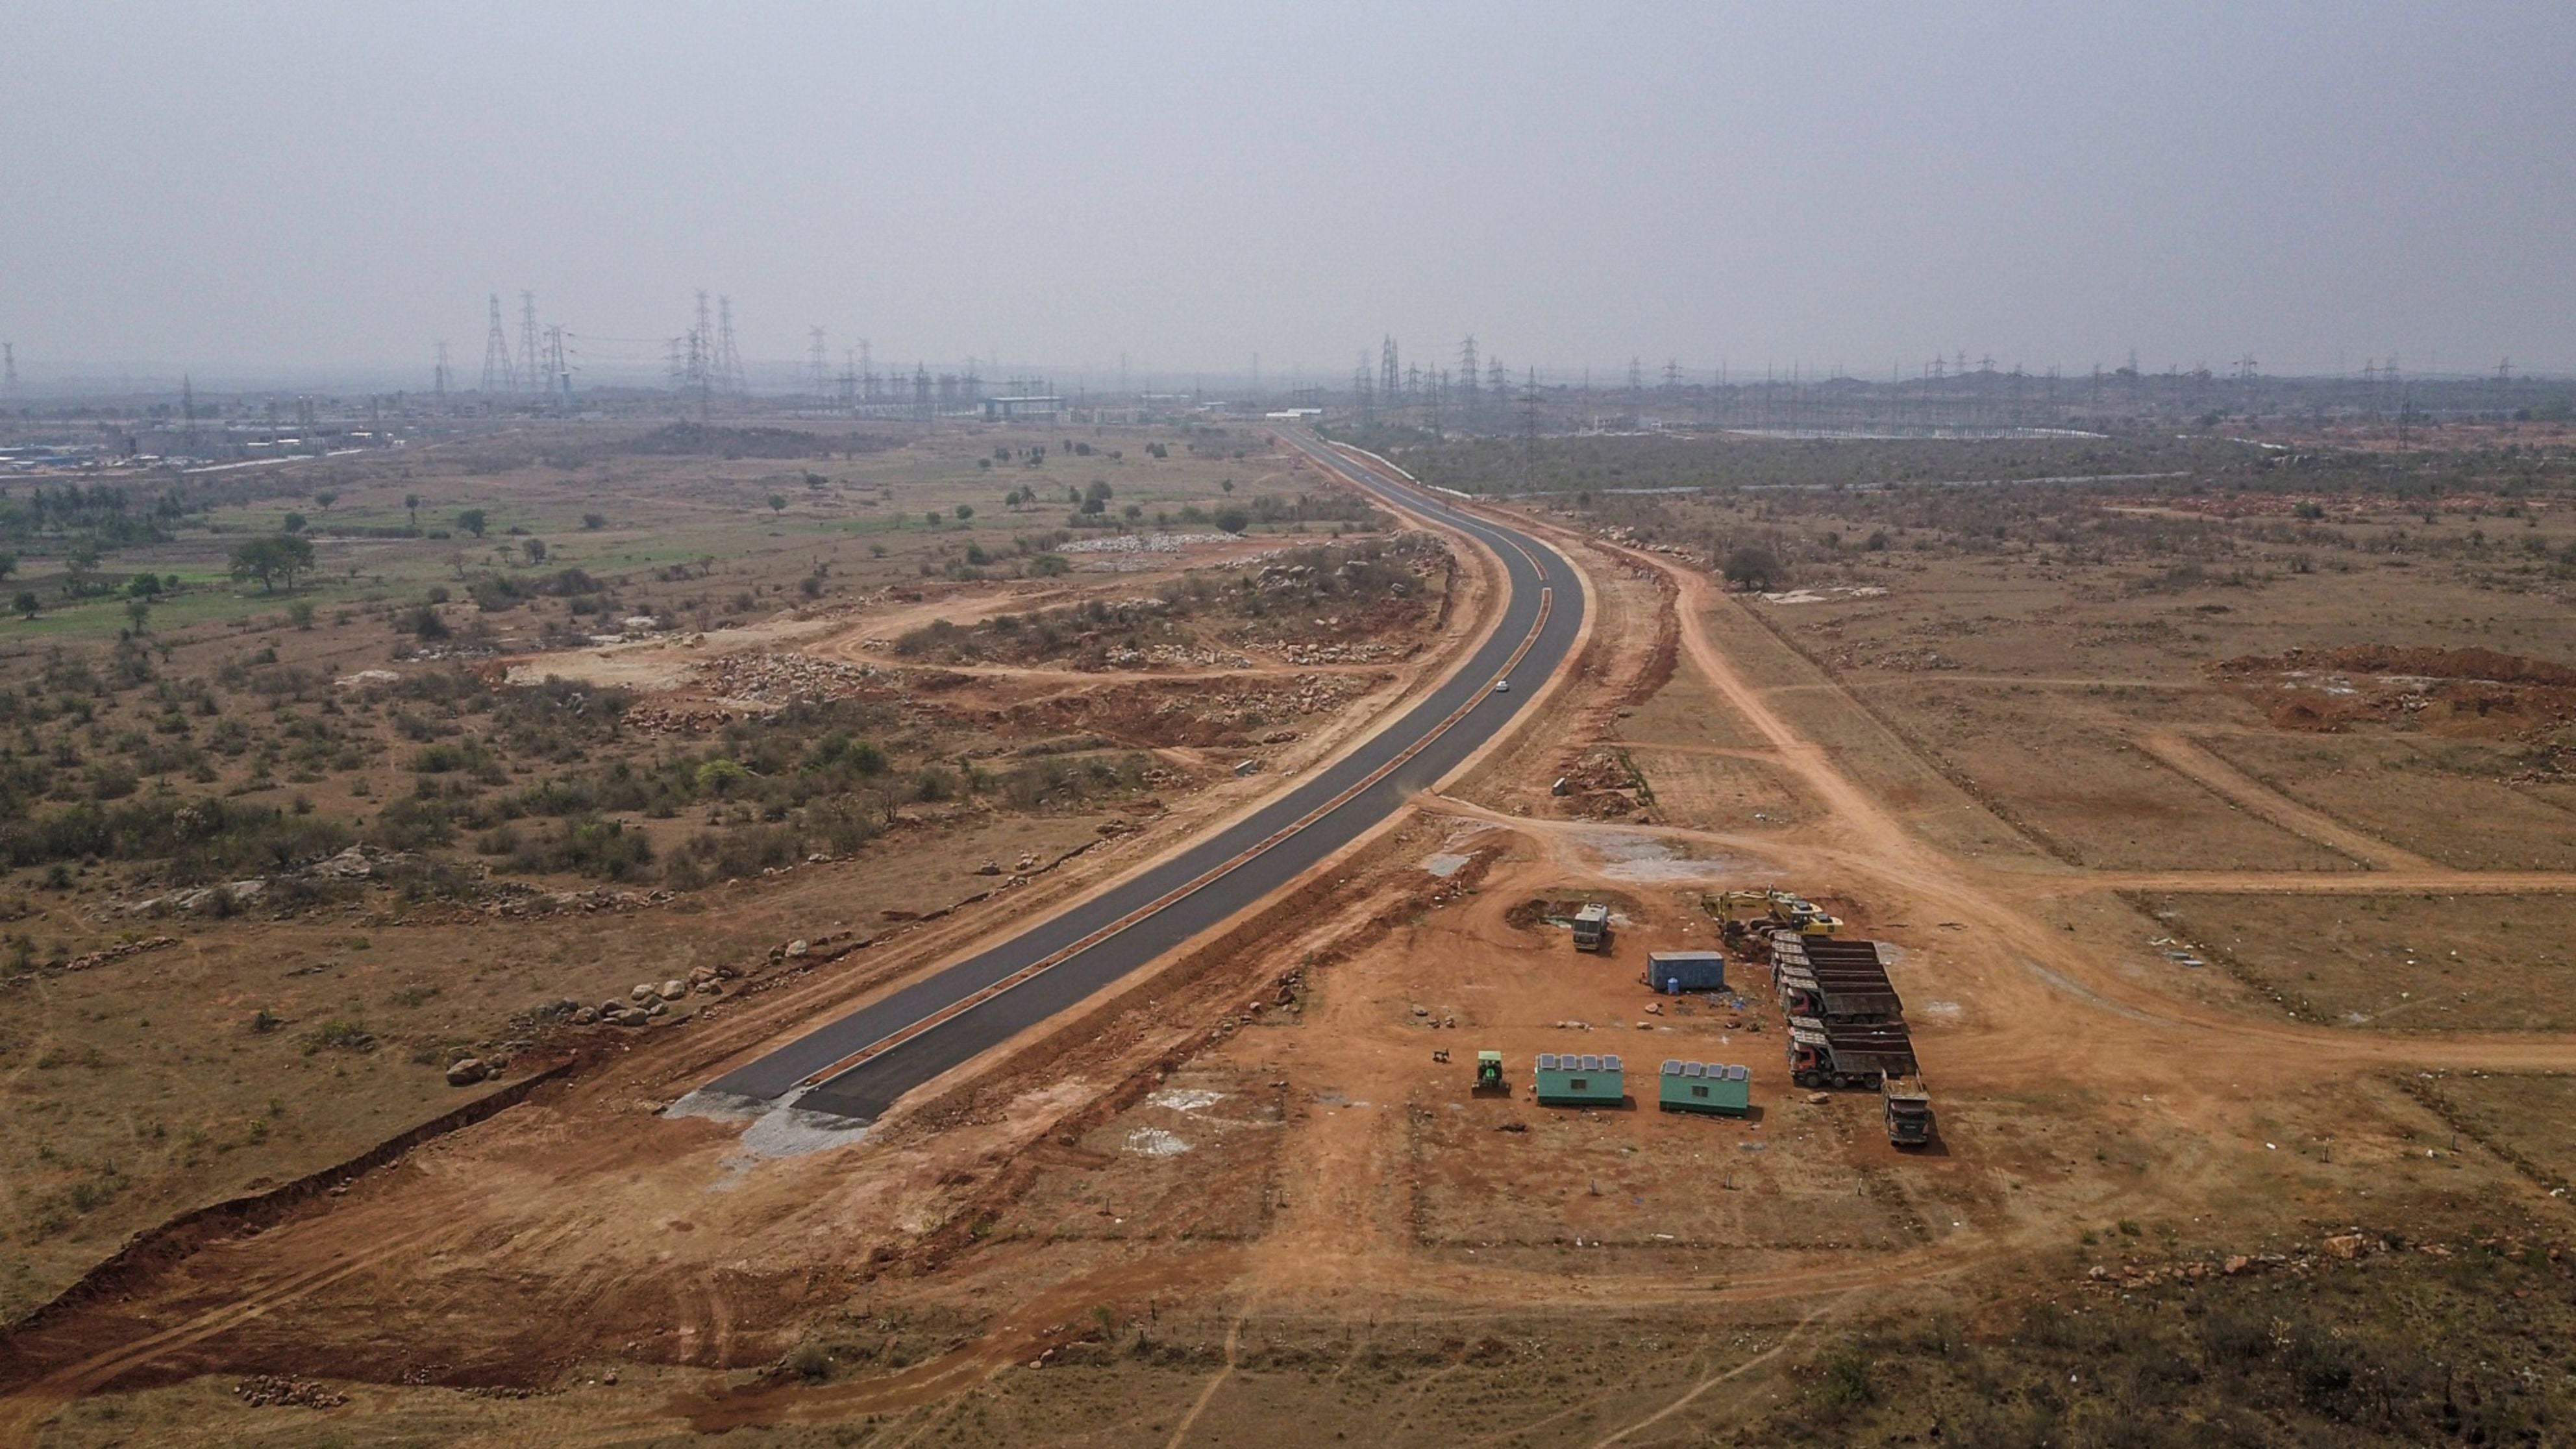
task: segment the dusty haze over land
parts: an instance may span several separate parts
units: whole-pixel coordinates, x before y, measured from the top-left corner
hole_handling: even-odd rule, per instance
[[[2576,12],[2563,4],[1826,7],[1081,7],[562,5],[36,4],[0,10],[0,102],[9,204],[0,214],[0,326],[29,382],[197,371],[240,381],[334,371],[423,387],[436,338],[470,387],[489,294],[529,290],[573,334],[591,381],[652,376],[700,286],[733,296],[748,356],[784,367],[804,357],[810,325],[890,359],[980,357],[1086,371],[1240,372],[1345,382],[1357,347],[1391,332],[1428,356],[1473,331],[1515,366],[1841,367],[1871,377],[1961,348],[2008,365],[2228,367],[2249,351],[2270,372],[2346,370],[2393,356],[2410,372],[2575,368]]]

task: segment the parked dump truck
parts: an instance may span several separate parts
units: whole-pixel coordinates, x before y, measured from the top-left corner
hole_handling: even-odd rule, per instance
[[[1777,989],[1784,1013],[1793,1018],[1804,1017],[1834,1021],[1863,1022],[1903,1021],[1902,1000],[1882,971],[1874,969],[1830,968],[1790,968],[1779,975]]]
[[[1608,949],[1610,936],[1610,911],[1606,904],[1595,902],[1580,906],[1573,919],[1573,944],[1576,951],[1599,952]]]
[[[1784,931],[1773,936],[1772,978],[1786,1016],[1843,1021],[1900,1021],[1903,1016],[1902,1002],[1879,959],[1874,942],[1809,939]]]
[[[1769,943],[1774,964],[1801,963],[1812,965],[1882,966],[1882,954],[1876,941],[1864,939],[1842,939],[1809,935],[1787,930],[1771,932]]]
[[[1934,1133],[1935,1119],[1929,1094],[1919,1074],[1901,1074],[1885,1076],[1880,1083],[1885,1123],[1890,1143],[1901,1148],[1922,1146],[1929,1143]]]
[[[1792,1017],[1787,1054],[1792,1079],[1802,1087],[1877,1088],[1887,1076],[1913,1076],[1919,1071],[1907,1026],[1902,1022],[1844,1022]]]

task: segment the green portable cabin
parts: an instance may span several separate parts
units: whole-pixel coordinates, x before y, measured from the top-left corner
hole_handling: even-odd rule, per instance
[[[1644,978],[1651,990],[1661,994],[1678,995],[1684,992],[1725,990],[1725,961],[1721,952],[1707,950],[1650,952]]]
[[[1688,1111],[1741,1117],[1749,1114],[1750,1071],[1746,1066],[1666,1060],[1660,1072],[1659,1108],[1668,1111]]]
[[[1622,1063],[1620,1056],[1542,1053],[1537,1056],[1535,1096],[1540,1105],[1593,1106],[1618,1106],[1625,1098]]]

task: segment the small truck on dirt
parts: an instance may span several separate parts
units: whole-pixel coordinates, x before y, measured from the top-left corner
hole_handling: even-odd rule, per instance
[[[1580,907],[1573,917],[1573,946],[1576,951],[1596,953],[1608,950],[1610,942],[1610,911],[1608,905],[1598,902],[1589,902]]]

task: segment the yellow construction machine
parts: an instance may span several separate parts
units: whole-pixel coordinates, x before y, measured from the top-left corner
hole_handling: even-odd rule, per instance
[[[1749,913],[1753,918],[1768,921],[1772,926],[1810,936],[1833,936],[1844,923],[1803,897],[1779,889],[1729,891],[1707,898],[1711,913],[1724,922],[1737,923]]]

